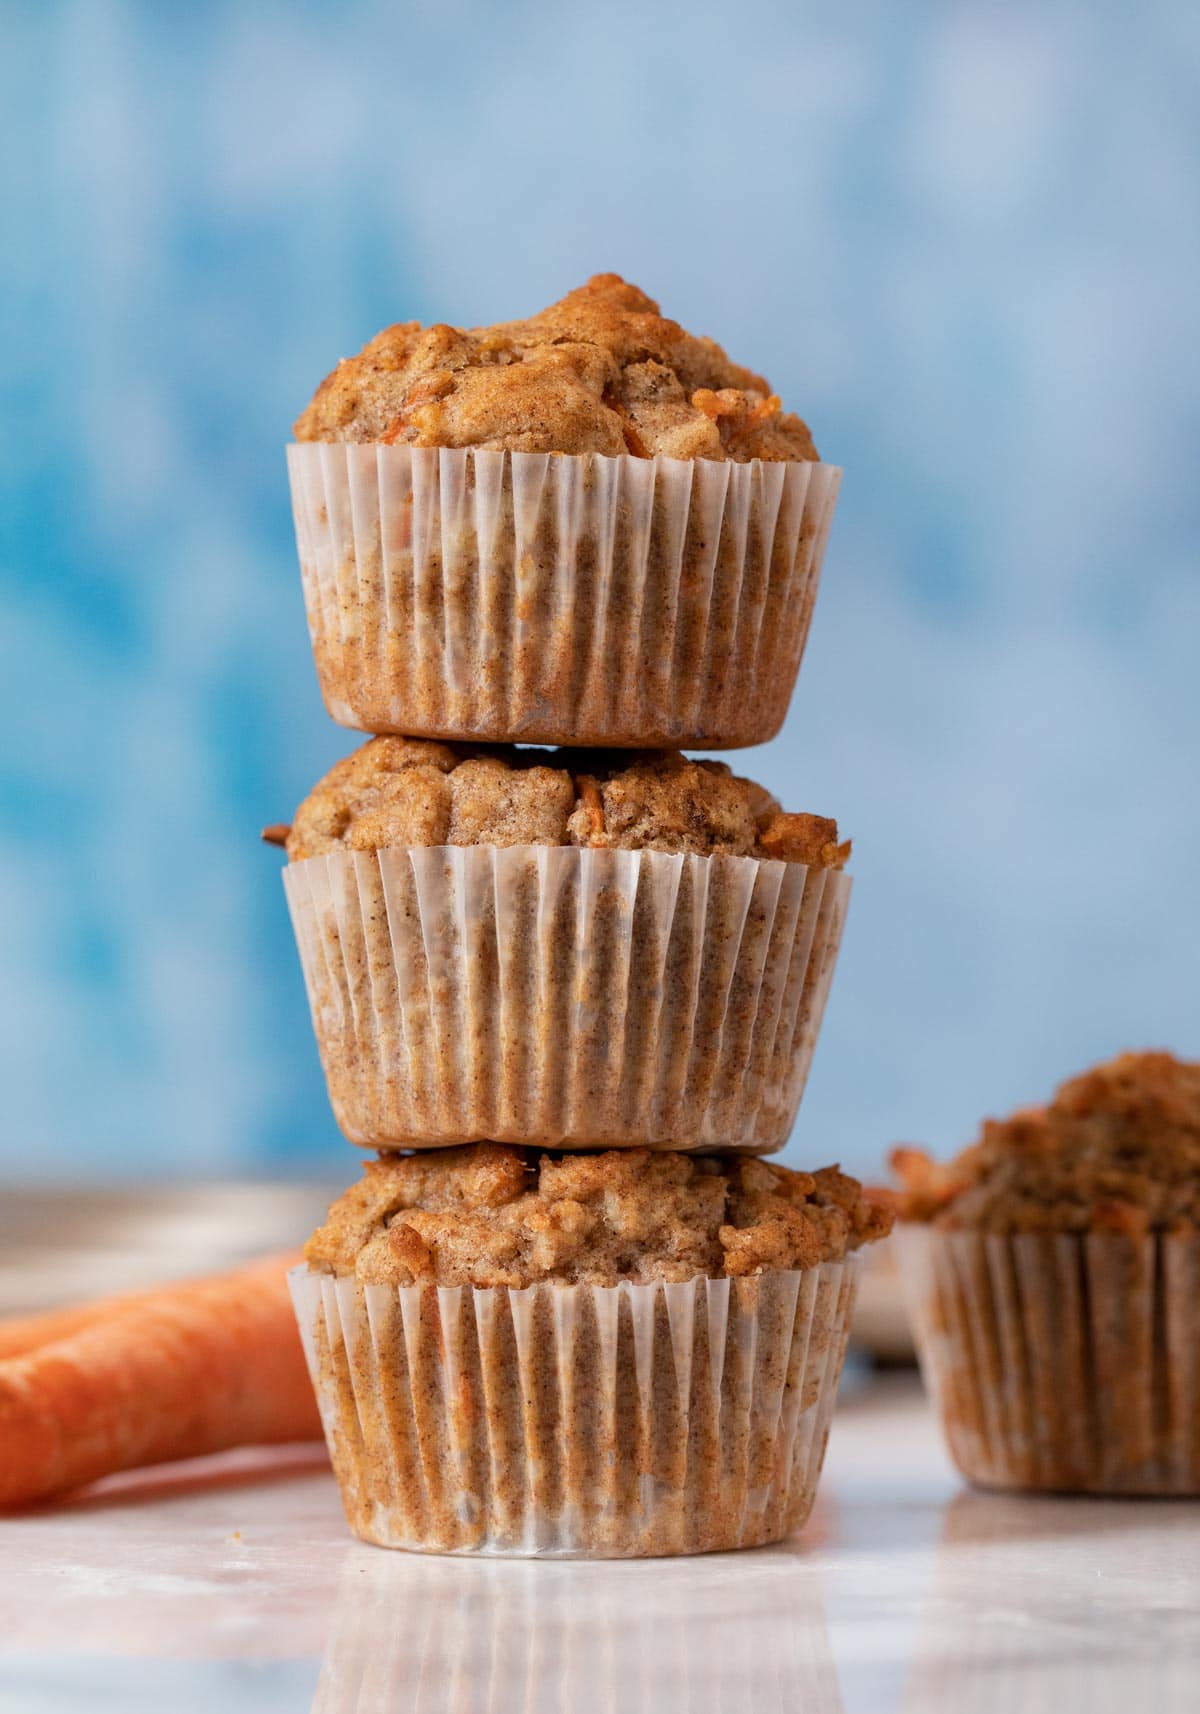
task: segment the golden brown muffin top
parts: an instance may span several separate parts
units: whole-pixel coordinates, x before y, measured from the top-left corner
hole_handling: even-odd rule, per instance
[[[731,361],[713,340],[693,336],[660,314],[656,302],[615,274],[602,274],[528,320],[469,330],[410,322],[388,327],[327,377],[293,427],[297,441],[377,442],[425,447],[466,447],[539,453],[666,456],[678,459],[812,461],[818,456],[807,427],[797,416],[786,414],[765,380]]]
[[[524,1287],[540,1280],[608,1285],[756,1274],[769,1270],[811,1267],[886,1235],[893,1221],[890,1210],[865,1198],[860,1185],[833,1166],[811,1174],[739,1156],[698,1157],[636,1149],[559,1156],[508,1145],[482,1143],[409,1155],[391,1155],[367,1162],[364,1177],[335,1201],[323,1226],[307,1241],[305,1257],[311,1267],[371,1283]]]
[[[985,1120],[979,1141],[948,1163],[938,1164],[920,1149],[893,1150],[892,1163],[903,1184],[895,1202],[902,1217],[948,1227],[1001,1233],[1115,1231],[1138,1235],[1148,1232],[1193,1232],[1200,1227],[1200,1064],[1182,1061],[1165,1052],[1127,1052],[1062,1084],[1047,1106],[1022,1110],[1004,1120]]]
[[[373,850],[396,846],[539,844],[777,858],[840,870],[850,855],[850,842],[839,843],[836,820],[812,815],[784,813],[764,787],[733,775],[723,762],[687,759],[678,752],[620,752],[520,749],[379,736],[338,762],[299,806],[292,826],[268,829],[265,836],[285,846],[292,862],[340,849]]]

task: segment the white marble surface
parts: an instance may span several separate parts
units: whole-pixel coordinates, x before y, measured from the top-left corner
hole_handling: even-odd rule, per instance
[[[607,1564],[440,1560],[389,1554],[348,1540],[327,1466],[312,1448],[222,1461],[115,1482],[76,1503],[0,1521],[0,1708],[7,1714],[288,1711],[427,1714],[705,1714],[1117,1714],[1190,1714],[1200,1708],[1200,1503],[1009,1499],[965,1491],[946,1464],[914,1382],[897,1378],[849,1385],[835,1425],[822,1495],[810,1527],[789,1547],[695,1560]]]

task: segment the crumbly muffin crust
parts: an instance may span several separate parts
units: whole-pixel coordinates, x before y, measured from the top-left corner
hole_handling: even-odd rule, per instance
[[[833,1167],[809,1174],[759,1160],[731,1156],[699,1157],[632,1149],[558,1156],[508,1145],[483,1144],[369,1161],[363,1178],[343,1194],[304,1250],[309,1266],[371,1283],[523,1287],[541,1281],[606,1285],[756,1275],[770,1270],[813,1267],[887,1234],[892,1212],[865,1197],[860,1184]]]
[[[299,807],[290,829],[270,828],[266,836],[285,845],[291,862],[341,849],[376,850],[396,846],[544,844],[776,858],[840,870],[850,856],[850,842],[839,842],[835,819],[783,812],[765,788],[735,775],[722,762],[691,760],[676,752],[615,755],[592,751],[545,751],[450,744],[385,736],[372,739],[336,764]]]
[[[896,1204],[902,1217],[946,1227],[999,1233],[1117,1231],[1136,1236],[1150,1232],[1194,1234],[1200,1227],[1200,1063],[1182,1061],[1165,1052],[1127,1052],[1062,1084],[1047,1106],[1020,1111],[1005,1120],[985,1120],[979,1141],[948,1163],[938,1164],[920,1149],[893,1150],[892,1164],[903,1182]]]
[[[469,330],[410,322],[388,327],[327,377],[293,428],[298,441],[378,442],[426,447],[470,447],[539,453],[653,456],[738,462],[817,460],[808,427],[796,416],[784,412],[765,379],[732,362],[712,339],[693,337],[661,314],[653,299],[615,274],[601,274],[528,320]]]

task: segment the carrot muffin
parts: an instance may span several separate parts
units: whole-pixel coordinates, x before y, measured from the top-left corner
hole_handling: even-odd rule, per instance
[[[905,1222],[903,1256],[913,1285],[919,1351],[956,1461],[967,1476],[988,1486],[1121,1493],[1200,1493],[1200,1134],[1200,1067],[1163,1052],[1126,1053],[1062,1084],[1048,1104],[984,1123],[981,1139],[945,1166],[918,1150],[898,1149],[892,1158],[902,1183],[896,1205]]]
[[[296,423],[289,461],[307,606],[323,695],[334,719],[374,732],[632,747],[692,744],[710,748],[761,742],[779,730],[798,671],[840,472],[820,462],[806,424],[785,411],[765,380],[660,314],[656,302],[615,275],[601,275],[530,319],[470,330],[405,322],[387,329],[330,373]]]
[[[772,1151],[786,1142],[802,1092],[838,949],[850,884],[842,869],[850,850],[830,818],[784,814],[768,792],[716,762],[693,762],[675,753],[617,755],[492,749],[380,737],[337,764],[300,807],[291,827],[269,830],[288,847],[286,885],[334,1112],[348,1138],[369,1147],[431,1147],[490,1139],[568,1148],[647,1144],[663,1149]]]
[[[306,1245],[307,1268],[293,1277],[297,1308],[349,1521],[356,1534],[383,1545],[439,1551],[622,1556],[706,1551],[779,1539],[800,1526],[812,1505],[843,1355],[860,1246],[886,1235],[892,1216],[835,1167],[809,1174],[731,1155],[700,1159],[633,1150],[564,1157],[491,1143],[372,1162]]]

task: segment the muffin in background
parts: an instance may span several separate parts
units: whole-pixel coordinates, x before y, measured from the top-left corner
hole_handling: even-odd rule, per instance
[[[436,1147],[486,1139],[567,1148],[651,1145],[662,1149],[768,1152],[784,1145],[800,1101],[836,960],[851,882],[842,870],[850,851],[831,818],[783,813],[768,792],[718,763],[664,753],[547,752],[377,737],[335,766],[298,809],[292,828],[275,830],[292,859],[283,874],[336,1120],[350,1140],[371,1147]]]
[[[919,1358],[956,1464],[971,1481],[998,1488],[1125,1494],[1200,1493],[1200,1067],[1165,1052],[1126,1053],[1063,1084],[1047,1105],[985,1122],[980,1141],[943,1166],[917,1149],[895,1150],[899,1252],[914,1316]]]
[[[764,742],[782,725],[806,639],[841,471],[819,460],[806,424],[784,410],[765,379],[731,361],[714,341],[689,335],[641,291],[612,274],[600,275],[528,320],[469,330],[405,323],[386,329],[329,375],[297,422],[288,460],[307,611],[322,694],[334,720],[363,730],[433,737],[595,745],[722,748]]]
[[[438,1552],[614,1557],[704,1552],[782,1539],[803,1524],[812,1505],[843,1360],[861,1246],[887,1233],[892,1215],[834,1167],[810,1174],[740,1157],[697,1158],[639,1150],[558,1156],[493,1143],[430,1154],[383,1157],[334,1205],[291,1280],[297,1312],[350,1527],[378,1545]]]

